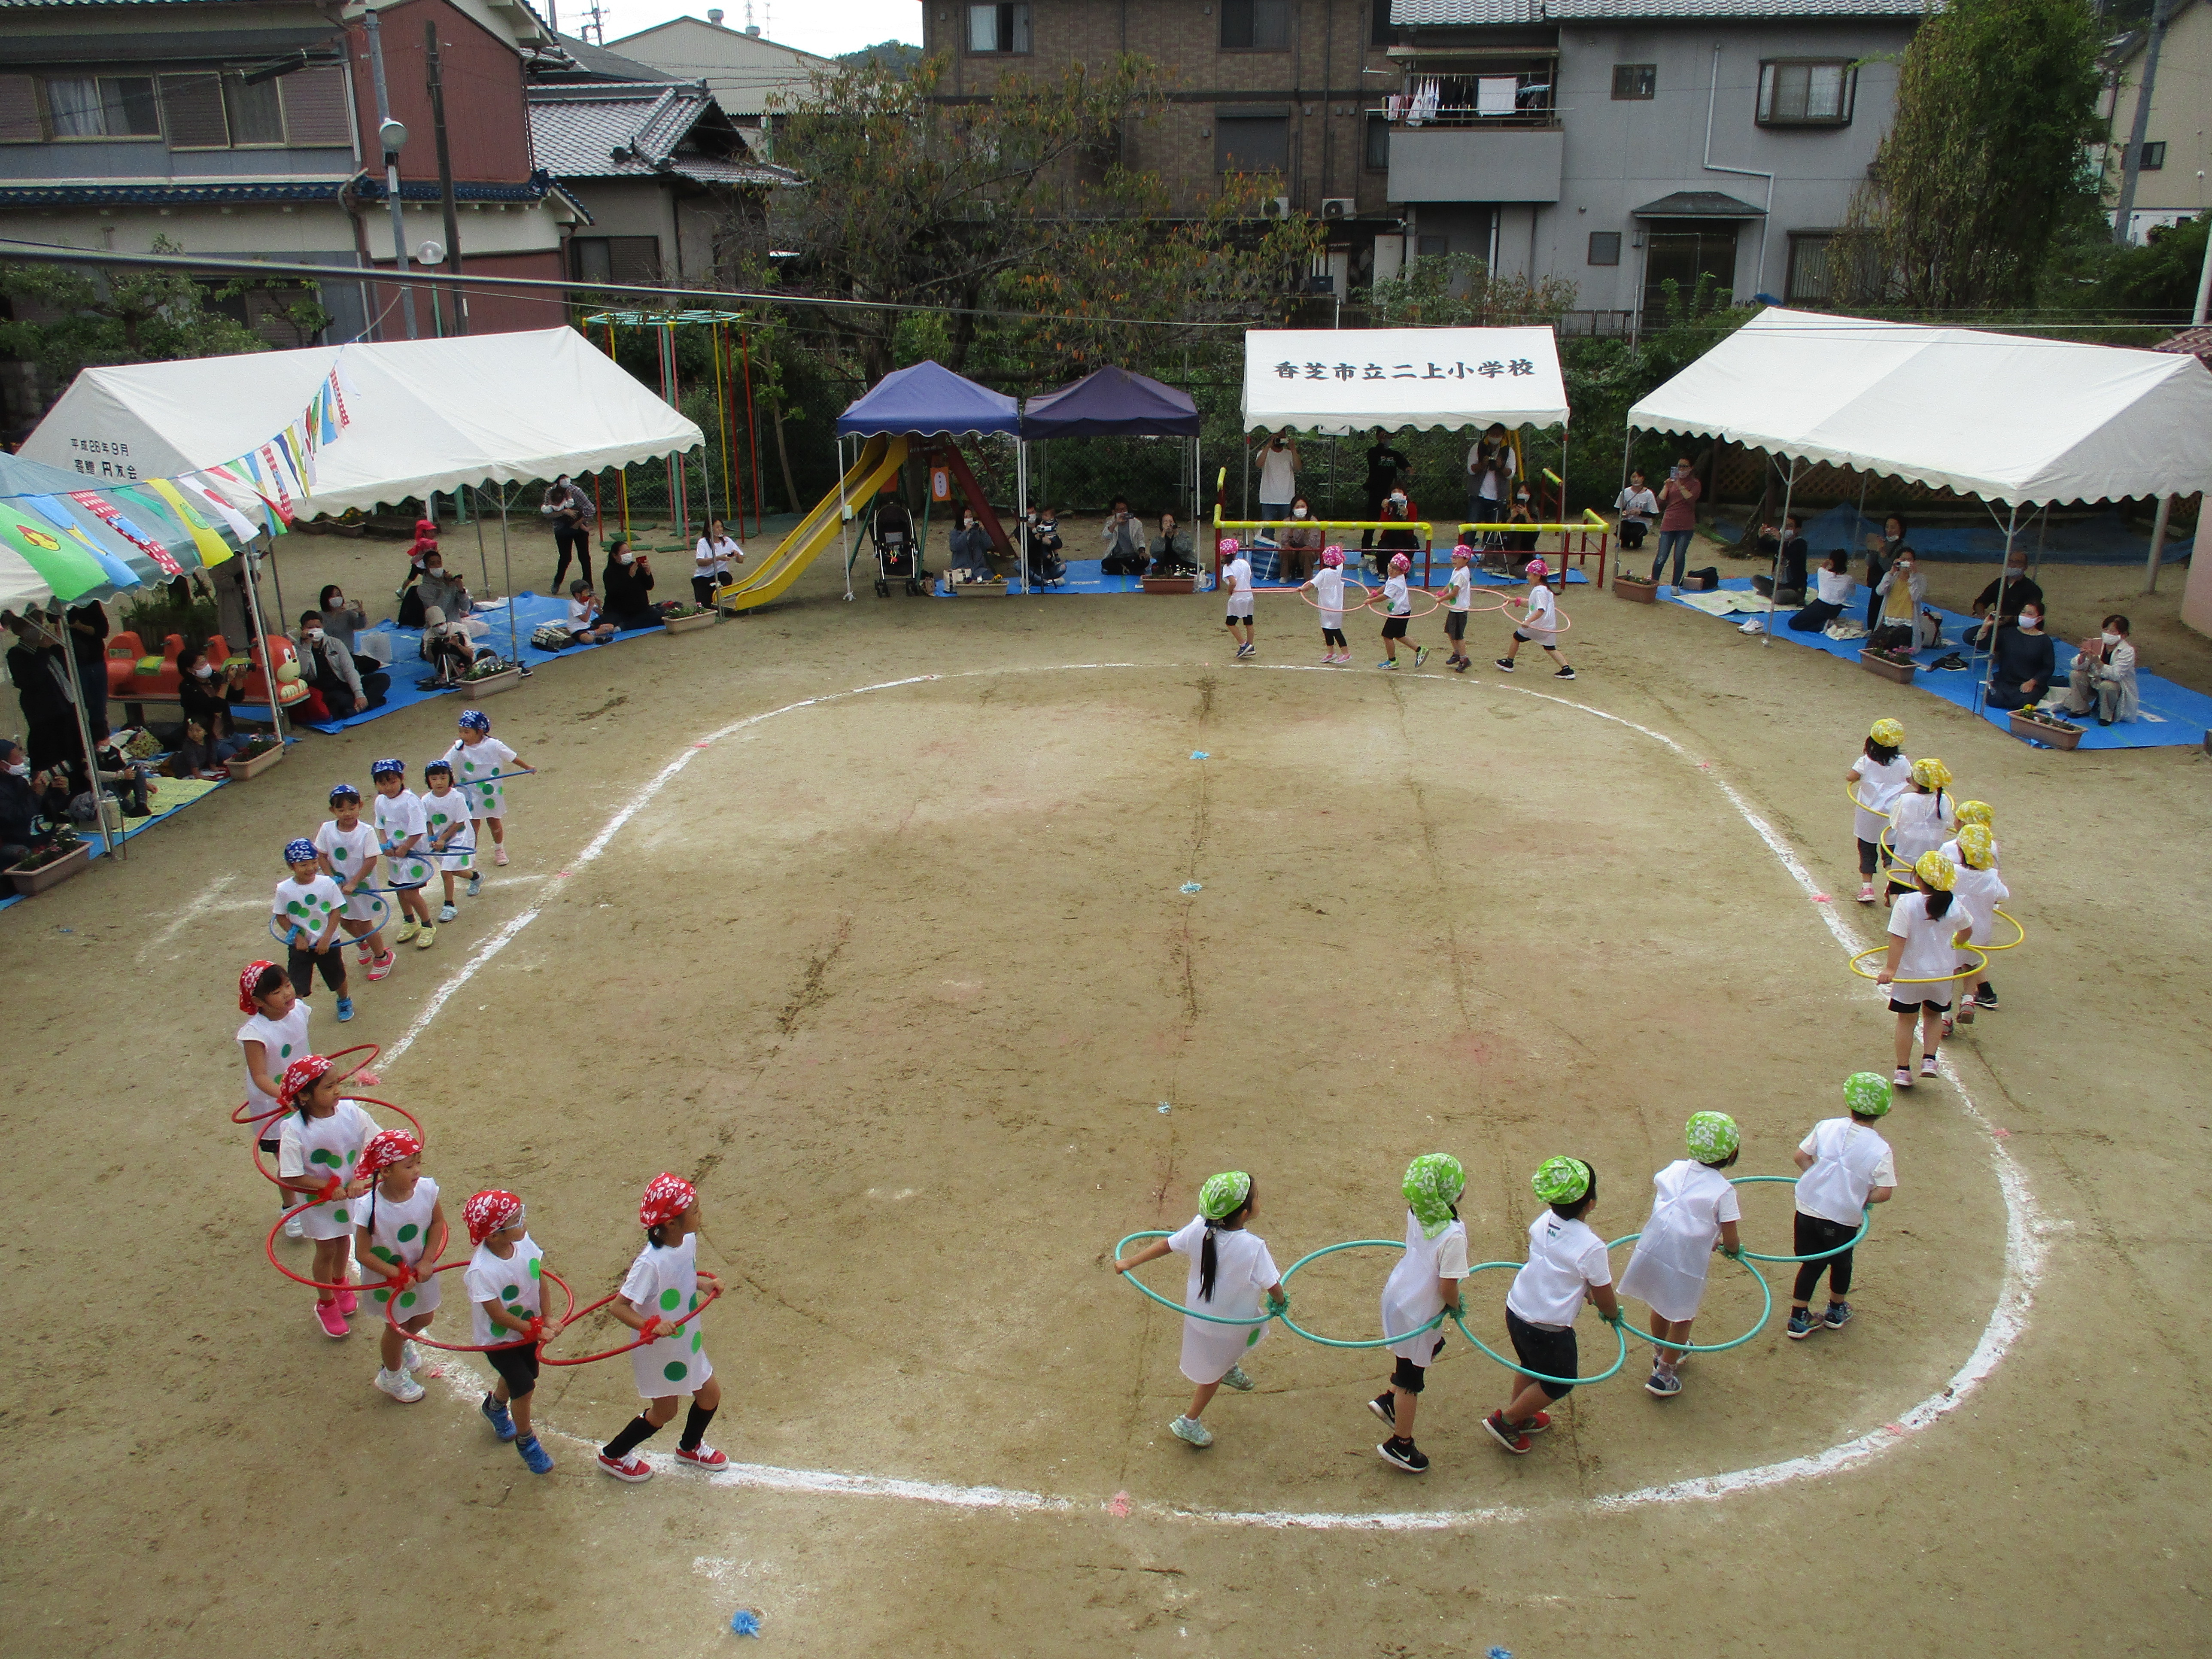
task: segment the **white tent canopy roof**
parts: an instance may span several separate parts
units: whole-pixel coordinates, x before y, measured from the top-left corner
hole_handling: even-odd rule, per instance
[[[1569,415],[1553,331],[1548,327],[1247,331],[1243,412],[1246,431],[1283,428],[1339,435],[1373,428],[1418,429],[1563,425]]]
[[[702,432],[570,327],[539,331],[297,350],[85,369],[21,448],[24,457],[65,468],[86,454],[125,460],[138,478],[168,477],[230,461],[298,420],[317,386],[342,360],[351,425],[317,453],[318,479],[304,510],[319,514],[376,507],[460,486],[526,482],[653,459],[702,445]]]
[[[2017,505],[2192,494],[2212,484],[2212,373],[2196,359],[2149,351],[1769,308],[1638,403],[1627,417],[1632,428],[1718,438],[1807,461],[1823,462]]]

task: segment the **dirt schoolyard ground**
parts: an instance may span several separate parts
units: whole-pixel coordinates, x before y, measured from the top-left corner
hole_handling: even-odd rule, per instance
[[[1476,617],[1472,674],[1376,673],[1373,619],[1354,617],[1354,668],[1324,672],[1313,613],[1293,596],[1261,599],[1257,663],[1232,663],[1212,597],[842,600],[827,560],[781,606],[698,633],[552,660],[486,712],[540,775],[511,789],[510,866],[337,1027],[317,1004],[316,1046],[384,1045],[378,1089],[423,1119],[448,1219],[478,1187],[507,1186],[580,1303],[613,1289],[638,1245],[637,1194],[663,1168],[700,1182],[708,1265],[729,1287],[705,1322],[724,1403],[709,1437],[738,1467],[714,1480],[667,1467],[641,1488],[605,1479],[590,1455],[638,1407],[625,1361],[547,1372],[537,1407],[556,1472],[533,1478],[475,1412],[483,1362],[464,1356],[404,1409],[374,1390],[373,1325],[332,1343],[261,1254],[275,1208],[237,1127],[236,970],[258,954],[282,842],[322,821],[326,788],[392,754],[420,769],[453,738],[454,698],[319,737],[0,920],[9,1069],[2,1176],[14,1266],[0,1308],[20,1356],[0,1384],[0,1429],[13,1468],[0,1545],[12,1654],[361,1656],[415,1642],[464,1655],[721,1652],[739,1606],[790,1653],[1558,1656],[1657,1641],[1719,1653],[2127,1653],[2191,1647],[2207,1595],[2205,1331],[2189,1291],[2205,1265],[2209,758],[2196,748],[2055,754],[1824,654],[1762,644],[1688,611],[1569,590],[1575,683],[1490,669],[1508,629]],[[1180,1323],[1110,1273],[1116,1238],[1187,1221],[1207,1173],[1250,1170],[1274,1257],[1403,1231],[1398,1176],[1418,1152],[1459,1155],[1476,1256],[1518,1256],[1537,1163],[1568,1151],[1599,1170],[1601,1234],[1634,1231],[1690,1111],[1726,1109],[1744,1126],[1743,1174],[1777,1174],[1852,1069],[1888,1070],[1890,1016],[1845,961],[1881,925],[1859,908],[1843,774],[1880,714],[1993,805],[2026,945],[1992,969],[2002,996],[1887,1119],[1901,1182],[1861,1250],[1850,1327],[1792,1344],[1777,1318],[1744,1347],[1689,1362],[1679,1399],[1646,1396],[1642,1346],[1516,1461],[1480,1431],[1509,1376],[1454,1337],[1422,1403],[1423,1478],[1385,1468],[1364,1407],[1389,1364],[1273,1331],[1247,1359],[1258,1391],[1216,1400],[1209,1451],[1173,1441]],[[2127,571],[2045,568],[2063,638],[2124,609],[2154,671],[2212,688],[2212,653]],[[1371,1336],[1388,1250],[1332,1255],[1292,1284],[1300,1322],[1337,1337]],[[284,546],[286,589],[387,595],[402,559],[392,544],[302,538]],[[1719,1268],[1697,1334],[1724,1340],[1759,1315],[1753,1281]],[[1747,1188],[1747,1243],[1787,1250],[1789,1196]],[[1471,1328],[1502,1349],[1504,1271],[1470,1280]],[[1987,574],[1935,565],[1932,599],[1956,606]],[[1611,1337],[1584,1316],[1584,1370],[1611,1363]],[[456,1274],[434,1335],[465,1335]],[[532,541],[515,574],[542,587],[552,559]],[[624,1334],[596,1321],[555,1352]]]

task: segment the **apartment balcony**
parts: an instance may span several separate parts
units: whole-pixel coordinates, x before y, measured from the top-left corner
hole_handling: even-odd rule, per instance
[[[1388,195],[1393,204],[1443,203],[1555,203],[1560,199],[1564,162],[1564,131],[1554,122],[1531,123],[1524,116],[1510,124],[1394,128],[1389,134]]]

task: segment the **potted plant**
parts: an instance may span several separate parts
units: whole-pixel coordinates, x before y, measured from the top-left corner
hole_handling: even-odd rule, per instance
[[[244,749],[231,757],[224,764],[233,781],[246,781],[283,760],[285,746],[273,735],[263,732],[249,739]]]
[[[1194,571],[1188,574],[1162,575],[1146,574],[1140,580],[1142,591],[1146,593],[1191,593],[1197,591],[1198,574]]]
[[[1917,667],[1911,653],[1867,647],[1863,648],[1858,659],[1860,665],[1869,672],[1899,684],[1911,684]]]
[[[686,633],[712,624],[720,619],[720,611],[716,608],[686,603],[665,605],[661,611],[663,631],[671,635]]]
[[[49,836],[32,847],[25,858],[10,866],[7,872],[19,894],[27,896],[40,893],[76,875],[88,865],[92,849],[72,830],[65,826],[55,829]]]
[[[2009,729],[2013,735],[2057,749],[2070,750],[2077,748],[2083,734],[2083,727],[2046,708],[2034,708],[2010,711]]]
[[[1660,584],[1655,580],[1636,576],[1617,568],[1613,582],[1613,591],[1616,596],[1632,601],[1648,605],[1655,603]]]
[[[472,696],[482,696],[495,695],[510,689],[520,683],[522,673],[521,665],[495,654],[480,657],[463,673],[458,684]]]

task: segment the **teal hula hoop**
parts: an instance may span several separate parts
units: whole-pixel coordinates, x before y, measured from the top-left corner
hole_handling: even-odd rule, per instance
[[[1678,1354],[1726,1352],[1748,1342],[1759,1334],[1772,1313],[1773,1301],[1771,1286],[1752,1261],[1744,1258],[1749,1253],[1743,1253],[1735,1259],[1757,1280],[1764,1299],[1762,1312],[1752,1328],[1742,1334],[1729,1341],[1710,1344],[1693,1344],[1655,1337],[1644,1331],[1624,1324],[1625,1330],[1656,1348],[1662,1348]],[[1607,1246],[1608,1252],[1640,1238],[1640,1231],[1610,1242]]]
[[[1279,1316],[1273,1311],[1266,1312],[1257,1318],[1231,1318],[1204,1313],[1179,1304],[1153,1291],[1136,1278],[1133,1273],[1120,1270],[1117,1275],[1126,1279],[1147,1297],[1180,1314],[1209,1322],[1240,1327],[1263,1327]],[[1133,1232],[1121,1240],[1115,1248],[1115,1260],[1118,1261],[1127,1244],[1135,1240],[1169,1237],[1170,1234],[1162,1230]]]
[[[1445,1316],[1442,1312],[1424,1324],[1405,1334],[1364,1340],[1342,1340],[1319,1335],[1294,1322],[1285,1311],[1279,1316],[1290,1330],[1310,1341],[1332,1348],[1361,1350],[1394,1346],[1440,1328]],[[1405,1249],[1403,1241],[1387,1239],[1360,1239],[1320,1248],[1300,1258],[1281,1274],[1281,1280],[1285,1288],[1291,1276],[1307,1263],[1324,1255],[1358,1248],[1388,1248]]]
[[[1806,1255],[1765,1255],[1746,1249],[1741,1253],[1745,1260],[1779,1264],[1800,1264],[1826,1260],[1854,1249],[1863,1240],[1870,1228],[1873,1212],[1869,1205],[1864,1211],[1860,1228],[1850,1241],[1830,1250]],[[1774,1176],[1730,1177],[1730,1185],[1765,1183],[1786,1183],[1794,1185],[1797,1177]]]
[[[1535,1372],[1498,1353],[1467,1328],[1462,1314],[1453,1313],[1452,1320],[1470,1343],[1503,1366],[1536,1382],[1571,1388],[1592,1385],[1609,1379],[1621,1370],[1626,1358],[1626,1341],[1623,1332],[1626,1318],[1612,1325],[1617,1345],[1616,1358],[1604,1371],[1588,1376],[1559,1377]],[[1478,1263],[1469,1269],[1469,1277],[1482,1271],[1510,1268],[1516,1271],[1526,1264],[1519,1261],[1503,1261]]]

